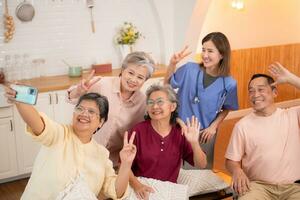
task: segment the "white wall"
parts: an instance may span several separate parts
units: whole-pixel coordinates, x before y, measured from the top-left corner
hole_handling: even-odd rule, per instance
[[[64,59],[73,65],[81,65],[87,68],[94,62],[102,63],[107,62],[111,62],[115,68],[120,66],[120,56],[118,48],[114,43],[114,37],[119,26],[125,21],[129,21],[135,24],[146,38],[139,40],[135,47],[135,50],[142,50],[150,53],[158,63],[166,63],[170,56],[174,51],[174,46],[181,46],[184,39],[174,40],[174,29],[177,35],[183,35],[186,28],[185,23],[175,24],[179,16],[174,17],[174,0],[95,0],[94,15],[96,30],[95,34],[92,33],[90,23],[90,14],[84,0],[26,0],[32,2],[35,8],[36,14],[32,22],[22,22],[17,19],[14,13],[16,6],[24,0],[9,0],[9,13],[13,15],[16,28],[13,40],[8,43],[4,43],[2,34],[0,34],[0,67],[4,65],[4,59],[5,55],[17,55],[29,54],[30,59],[39,58],[43,58],[47,61],[43,66],[46,75],[54,75],[67,73],[67,68],[60,60]],[[187,9],[178,14],[184,18],[184,21],[188,21],[189,10],[194,0],[187,0],[188,4]],[[0,33],[4,33],[3,20],[0,20]],[[4,15],[3,1],[1,1],[0,17]],[[177,0],[176,4],[180,4],[184,5],[186,2]],[[182,6],[175,5],[178,9]],[[175,40],[177,44],[173,44]]]
[[[196,3],[196,0],[175,0],[174,9],[174,47],[176,51],[181,50],[185,44],[186,45],[187,45],[185,40],[187,36],[188,29],[190,24],[190,20],[193,15],[193,11]]]
[[[220,31],[225,33],[228,37],[231,43],[232,49],[239,49],[257,47],[277,45],[281,44],[296,43],[300,43],[300,11],[299,13],[300,4],[300,0],[289,0],[285,1],[281,0],[244,0],[245,4],[245,8],[239,11],[232,8],[230,5],[231,0],[211,0],[211,3],[205,17],[205,22],[203,23],[201,32],[199,39],[198,51],[201,52],[201,39],[208,33],[214,31]]]
[[[96,27],[96,34],[91,33],[89,9],[86,7],[85,0],[26,0],[33,3],[36,10],[36,14],[32,22],[22,23],[14,15],[15,7],[24,0],[9,0],[9,13],[13,15],[16,26],[16,30],[13,40],[8,43],[4,43],[3,32],[3,20],[0,20],[0,67],[3,67],[5,55],[17,55],[30,54],[30,59],[43,58],[47,61],[43,66],[46,75],[50,75],[67,73],[67,67],[61,62],[62,58],[74,65],[81,65],[87,68],[94,62],[102,63],[111,62],[115,68],[120,66],[120,56],[119,51],[113,40],[118,27],[125,21],[133,22],[146,38],[138,41],[135,47],[136,50],[142,50],[148,52],[160,63],[167,63],[172,53],[181,49],[185,44],[189,44],[192,51],[201,50],[201,39],[208,33],[212,31],[223,31],[230,40],[233,49],[237,49],[300,42],[300,0],[294,0],[283,1],[279,0],[245,0],[245,9],[241,11],[234,10],[230,5],[231,0],[119,0],[95,0],[94,15]],[[0,1],[0,16],[3,16],[4,9],[3,5],[4,1]]]
[[[193,52],[193,54],[192,54],[184,60],[182,62],[193,59],[195,51],[196,52],[197,51],[199,36],[203,27],[206,17],[206,15],[210,6],[212,0],[196,0],[191,12],[192,13],[189,20],[185,36],[184,44],[189,46],[189,50]]]

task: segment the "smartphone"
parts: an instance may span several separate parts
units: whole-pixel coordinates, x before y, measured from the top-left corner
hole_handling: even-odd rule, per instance
[[[34,87],[22,85],[16,85],[14,84],[10,86],[12,87],[10,88],[14,89],[17,93],[15,99],[16,101],[28,104],[35,105],[37,100],[38,93],[38,89]]]

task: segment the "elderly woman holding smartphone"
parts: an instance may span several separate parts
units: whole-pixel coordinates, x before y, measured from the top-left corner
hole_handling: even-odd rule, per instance
[[[172,88],[168,85],[163,86],[157,85],[153,85],[146,91],[147,101],[147,120],[137,124],[132,129],[133,133],[136,133],[134,143],[137,148],[137,154],[132,167],[132,173],[130,177],[130,185],[133,188],[139,199],[148,199],[149,195],[149,192],[154,192],[152,188],[141,183],[135,176],[138,176],[155,179],[163,181],[168,181],[176,183],[183,160],[189,162],[190,164],[199,168],[204,168],[207,163],[205,154],[200,147],[198,139],[199,137],[200,124],[197,119],[193,116],[191,120],[187,119],[187,127],[183,124],[177,124],[176,122],[178,106],[176,95]]]
[[[106,147],[110,152],[110,157],[114,164],[114,166],[118,166],[119,159],[118,155],[122,147],[122,143],[123,133],[137,123],[143,120],[143,117],[145,113],[146,105],[145,95],[140,90],[145,81],[150,78],[154,70],[154,62],[150,56],[143,52],[134,52],[127,55],[122,64],[121,72],[119,77],[93,77],[93,72],[87,79],[83,79],[78,85],[71,87],[68,91],[68,96],[69,102],[75,104],[80,96],[88,92],[95,92],[106,96],[111,106],[108,116],[108,120],[97,134],[95,134],[95,140]]]
[[[29,134],[33,139],[42,144],[41,149],[35,161],[32,173],[21,199],[54,199],[71,184],[74,179],[80,174],[95,197],[102,194],[114,199],[118,199],[124,196],[128,184],[131,165],[136,153],[136,147],[133,145],[134,133],[128,143],[127,134],[125,132],[123,149],[120,152],[120,157],[121,163],[118,175],[115,174],[112,163],[109,159],[109,153],[104,147],[100,145],[92,139],[94,132],[101,128],[107,119],[108,111],[108,102],[105,97],[95,93],[89,93],[81,96],[74,110],[72,124],[70,125],[61,125],[52,120],[45,115],[38,112],[33,106],[15,101],[16,91],[7,86],[6,92],[9,102],[14,103],[21,116],[27,125],[27,130]]]

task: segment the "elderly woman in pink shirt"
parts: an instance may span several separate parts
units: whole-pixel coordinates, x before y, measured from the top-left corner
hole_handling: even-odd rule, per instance
[[[110,152],[110,158],[113,162],[114,166],[118,166],[119,158],[119,153],[122,147],[123,137],[124,132],[130,128],[135,124],[143,120],[146,107],[146,97],[140,90],[145,81],[150,78],[154,70],[154,66],[155,64],[152,58],[147,54],[143,52],[134,52],[127,55],[122,64],[122,68],[120,76],[116,77],[94,77],[92,73],[87,79],[83,79],[78,85],[69,88],[68,93],[68,98],[69,102],[75,104],[80,96],[86,93],[91,92],[98,93],[107,97],[110,105],[108,119],[101,129],[94,135],[94,139],[99,143],[105,146]]]
[[[139,176],[164,181],[176,182],[183,159],[192,165],[203,169],[207,165],[206,155],[202,150],[199,143],[199,136],[200,124],[197,119],[193,116],[191,120],[187,119],[187,125],[184,125],[182,121],[178,125],[176,122],[178,106],[176,95],[172,88],[168,85],[163,86],[159,85],[153,85],[146,91],[147,101],[147,113],[146,120],[135,125],[129,133],[136,133],[134,143],[137,148],[137,153],[131,169],[133,173],[130,177],[130,185],[133,188],[139,199],[148,199],[149,193],[154,190],[148,186],[141,183],[135,176]]]

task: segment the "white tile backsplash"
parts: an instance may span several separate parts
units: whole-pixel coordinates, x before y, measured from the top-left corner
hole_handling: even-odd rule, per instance
[[[94,62],[102,63],[111,62],[114,68],[120,67],[120,56],[118,48],[114,43],[114,39],[117,29],[125,21],[129,21],[135,24],[145,37],[145,39],[140,39],[135,46],[135,50],[142,50],[150,53],[158,63],[165,63],[168,58],[168,52],[173,52],[173,33],[174,21],[172,0],[164,0],[163,2],[156,0],[95,0],[95,5],[93,9],[96,32],[94,35],[91,30],[90,13],[84,0],[26,0],[32,3],[36,12],[32,22],[22,22],[17,19],[14,13],[17,5],[24,0],[8,0],[9,8],[9,12],[14,18],[16,30],[13,39],[8,43],[4,43],[2,34],[0,34],[0,67],[4,66],[4,59],[5,55],[19,55],[28,54],[30,59],[43,58],[47,61],[42,66],[43,73],[47,75],[67,74],[67,66],[60,61],[64,59],[73,65],[80,65],[87,69]],[[4,8],[3,0],[1,2],[0,17],[3,16]],[[3,20],[0,20],[0,33],[4,32]],[[160,6],[164,6],[163,10]]]

